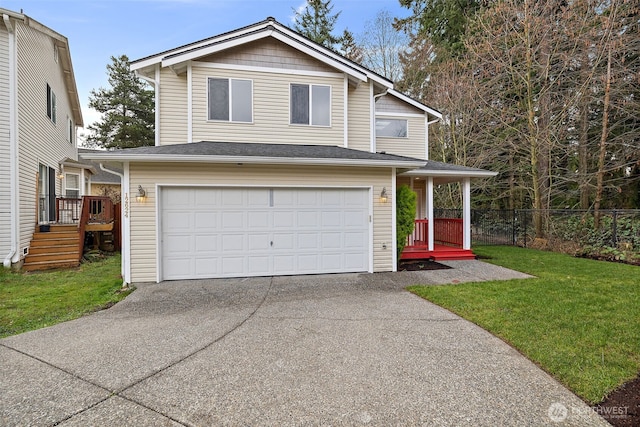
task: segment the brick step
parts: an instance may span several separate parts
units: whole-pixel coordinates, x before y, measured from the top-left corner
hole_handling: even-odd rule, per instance
[[[77,258],[72,259],[53,261],[43,261],[27,263],[23,264],[22,269],[24,271],[37,271],[55,269],[59,269],[76,267],[80,264]]]
[[[36,254],[29,253],[25,259],[25,265],[28,264],[41,262],[52,261],[63,261],[72,259],[79,260],[79,253],[76,247],[76,251],[65,251],[67,252],[58,251],[46,253]]]
[[[46,241],[39,241],[37,245],[31,245],[29,249],[29,255],[44,254],[48,254],[62,252],[78,252],[78,244],[77,239],[70,239],[69,243],[57,243],[54,245],[45,245]]]

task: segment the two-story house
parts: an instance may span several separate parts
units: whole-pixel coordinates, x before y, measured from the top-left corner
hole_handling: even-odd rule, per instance
[[[396,245],[395,190],[403,182],[420,193],[418,217],[426,217],[424,234],[413,239],[422,244],[423,257],[436,253],[432,202],[434,185],[453,180],[463,180],[467,211],[457,256],[470,256],[469,219],[469,180],[473,177],[493,176],[491,172],[428,161],[428,126],[442,117],[439,112],[396,91],[393,82],[305,38],[272,18],[220,35],[133,61],[130,67],[156,89],[156,146],[84,155],[88,158],[122,169],[123,271],[126,282],[198,278],[328,273],[396,271]]]
[[[25,15],[0,8],[0,253],[4,266],[20,265],[30,252],[31,241],[38,224],[49,224],[58,220],[56,198],[64,195],[77,198],[89,190],[91,170],[77,161],[76,131],[83,123],[68,43],[65,37]],[[34,264],[40,263],[37,255],[33,254]],[[64,256],[58,255],[59,260],[64,260]]]

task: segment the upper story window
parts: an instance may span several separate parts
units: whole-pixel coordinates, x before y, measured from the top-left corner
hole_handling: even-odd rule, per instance
[[[74,140],[74,127],[73,122],[71,118],[67,116],[67,141],[72,144],[73,144]]]
[[[239,122],[245,122],[250,123],[253,121],[252,116],[252,80],[218,78],[208,78],[208,120]]]
[[[379,137],[402,138],[408,138],[408,120],[404,119],[398,119],[376,118],[376,136]]]
[[[291,84],[290,89],[290,123],[298,125],[326,126],[330,126],[331,110],[331,87],[323,85]]]
[[[47,115],[52,122],[56,124],[56,96],[49,84],[46,85],[47,107]]]

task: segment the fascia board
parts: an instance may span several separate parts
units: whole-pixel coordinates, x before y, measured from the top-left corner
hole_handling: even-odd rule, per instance
[[[498,175],[498,172],[481,170],[477,171],[453,171],[431,170],[419,169],[421,170],[414,170],[403,173],[402,175],[409,176],[420,176],[443,177],[493,177]]]
[[[442,119],[442,113],[415,100],[393,89],[388,91],[389,94],[398,98],[405,102],[406,102],[417,108],[418,108],[439,119]]]
[[[125,157],[122,155],[111,155],[108,153],[98,153],[89,155],[82,155],[87,160],[127,162],[149,162],[180,163],[184,162],[193,163],[216,163],[271,164],[303,165],[344,166],[381,167],[419,168],[424,166],[426,162],[421,160],[411,161],[373,160],[344,159],[324,158],[311,158],[242,156],[218,156],[196,155],[151,155],[147,154],[129,155]]]

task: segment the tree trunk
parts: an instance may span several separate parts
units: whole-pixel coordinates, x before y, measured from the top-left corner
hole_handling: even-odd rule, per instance
[[[605,81],[605,88],[603,104],[602,129],[599,147],[598,166],[596,178],[596,193],[594,205],[594,225],[595,229],[599,229],[600,225],[600,208],[602,199],[605,168],[605,159],[607,148],[608,131],[609,133],[608,123],[610,104],[611,78],[612,47],[610,42],[608,47],[607,64],[607,69]]]

